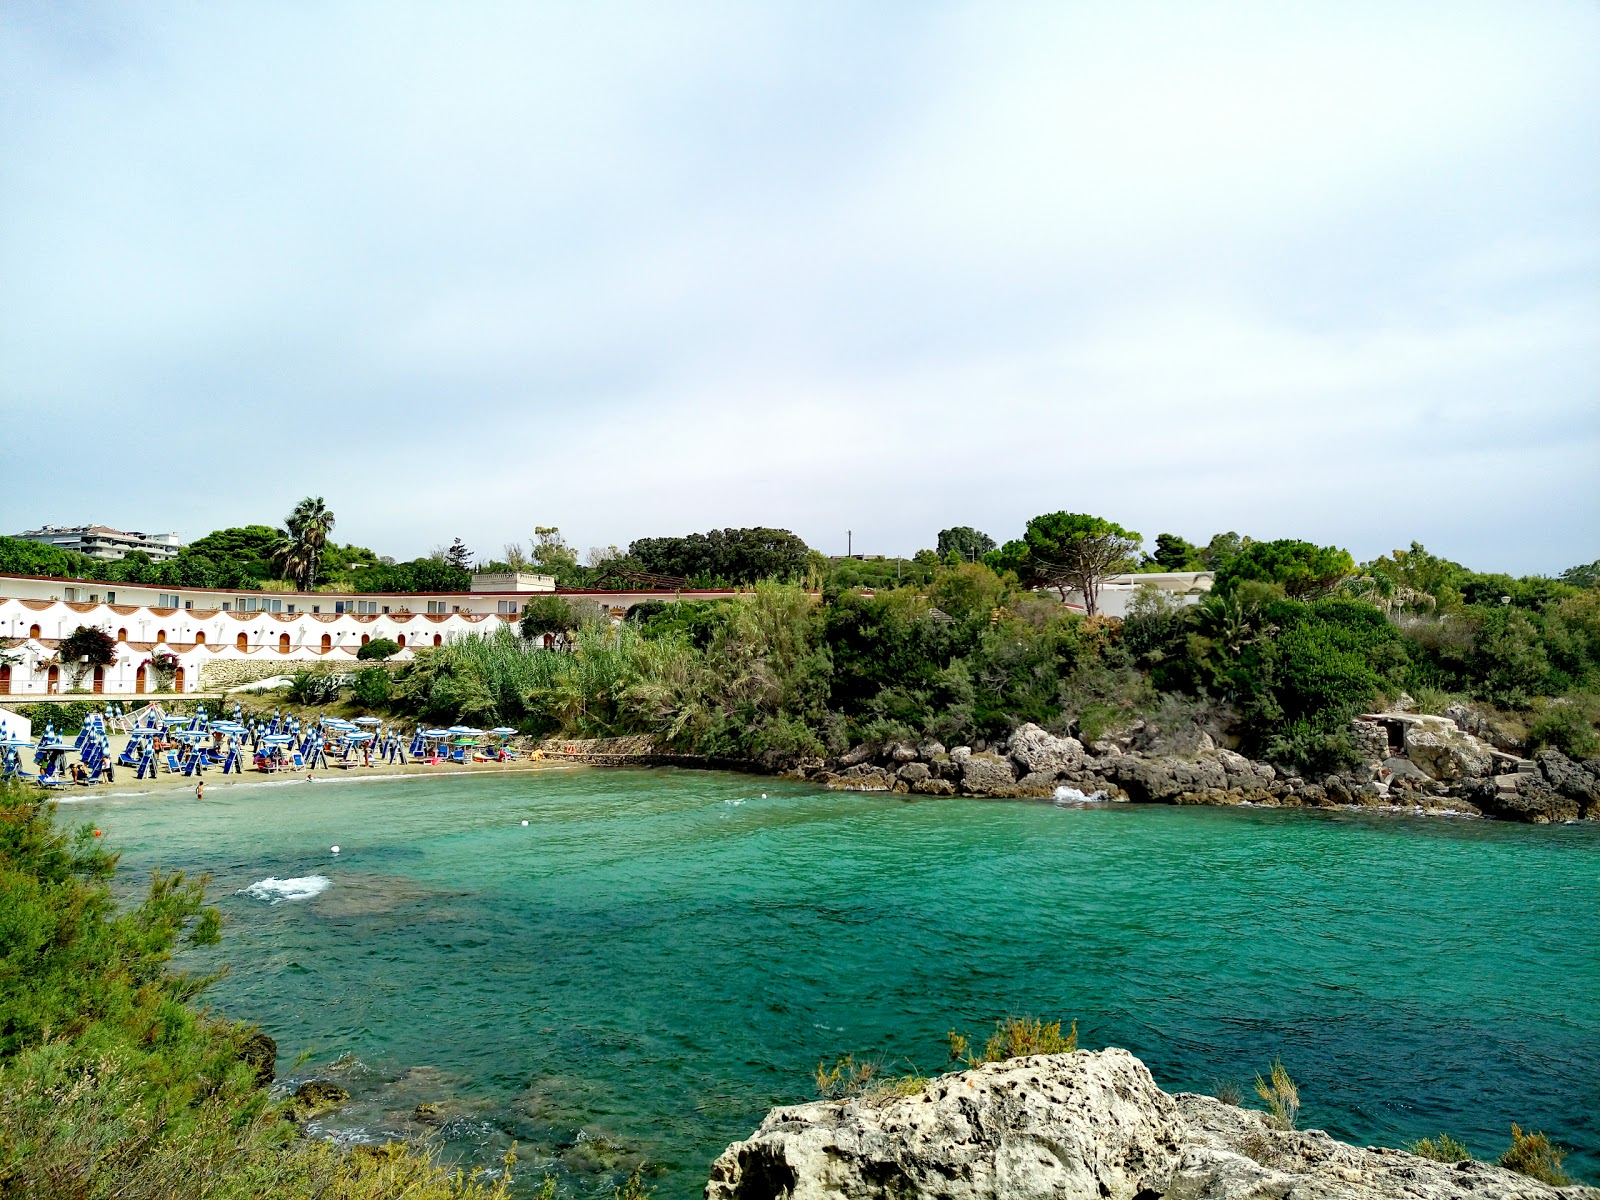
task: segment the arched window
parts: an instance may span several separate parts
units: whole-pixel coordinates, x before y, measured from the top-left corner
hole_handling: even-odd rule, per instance
[[[204,630],[200,630],[195,632],[195,641],[196,645],[206,645],[206,636]]]
[[[406,636],[403,634],[398,635],[397,644],[400,649],[404,649],[406,645]]]
[[[126,628],[119,628],[117,632],[116,639],[119,643],[123,643],[127,642],[128,632]]]
[[[241,632],[237,635],[236,642],[236,648],[240,651],[248,651],[248,636],[246,632]]]
[[[163,644],[167,641],[166,632],[163,630],[158,630],[156,641],[159,644]]]
[[[9,695],[11,691],[12,679],[12,669],[10,663],[0,664],[0,695]]]
[[[368,644],[370,640],[369,635],[363,633],[360,640],[360,644],[364,646]]]
[[[174,687],[175,692],[180,693],[184,692],[185,688],[186,670],[180,665],[175,672]]]
[[[34,624],[30,626],[28,635],[30,639],[40,639],[42,631],[40,625]]]
[[[280,653],[287,653],[290,651],[291,643],[290,635],[287,633],[281,633],[278,642],[278,648]]]
[[[328,653],[332,647],[332,638],[330,634],[324,633],[321,638],[321,649],[323,653]]]

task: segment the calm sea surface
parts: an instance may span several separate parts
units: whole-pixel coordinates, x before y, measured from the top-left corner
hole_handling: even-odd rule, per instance
[[[661,1198],[698,1195],[711,1159],[776,1104],[811,1099],[815,1064],[849,1052],[937,1072],[951,1027],[979,1036],[1009,1013],[1076,1019],[1084,1046],[1127,1046],[1170,1091],[1244,1083],[1279,1054],[1301,1086],[1305,1123],[1360,1143],[1396,1145],[1443,1129],[1486,1156],[1505,1146],[1511,1121],[1545,1129],[1574,1149],[1568,1166],[1592,1181],[1600,1171],[1600,825],[1537,828],[1459,819],[1116,805],[1074,809],[1038,802],[926,800],[827,792],[776,781],[699,771],[577,771],[213,789],[208,799],[139,797],[62,806],[65,818],[94,820],[123,851],[127,885],[154,866],[209,872],[227,924],[221,952],[187,957],[192,969],[230,964],[210,1003],[276,1037],[282,1073],[339,1077],[356,1100],[317,1128],[352,1140],[433,1131],[447,1157],[489,1164],[515,1139],[525,1181],[551,1169],[574,1195],[605,1195],[639,1155],[653,1164]],[[444,1105],[433,1126],[414,1119],[416,1104]]]

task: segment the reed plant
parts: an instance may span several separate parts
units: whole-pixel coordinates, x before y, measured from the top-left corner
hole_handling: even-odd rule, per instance
[[[1024,1017],[1012,1017],[997,1022],[981,1053],[973,1053],[970,1038],[952,1029],[947,1035],[952,1059],[973,1066],[1036,1054],[1062,1054],[1075,1052],[1078,1047],[1078,1034],[1074,1020],[1067,1034],[1062,1034],[1060,1021],[1046,1022],[1041,1019]]]
[[[1452,1164],[1471,1160],[1473,1156],[1465,1145],[1448,1134],[1441,1133],[1435,1137],[1425,1137],[1407,1145],[1406,1149],[1412,1154],[1435,1161]]]
[[[1266,1104],[1270,1121],[1277,1129],[1292,1130],[1296,1128],[1300,1103],[1297,1085],[1279,1059],[1275,1058],[1271,1065],[1267,1079],[1257,1074],[1254,1085],[1257,1094]]]
[[[1573,1182],[1563,1169],[1566,1151],[1550,1140],[1543,1132],[1522,1130],[1517,1124],[1511,1126],[1512,1142],[1498,1160],[1501,1166],[1555,1187],[1567,1186]]]

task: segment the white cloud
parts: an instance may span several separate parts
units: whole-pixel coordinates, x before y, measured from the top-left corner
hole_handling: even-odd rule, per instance
[[[1339,5],[557,6],[138,7],[36,5],[0,10],[0,402],[9,425],[47,438],[77,422],[105,433],[107,470],[79,470],[66,490],[49,455],[23,455],[0,497],[0,523],[88,519],[201,533],[218,523],[274,519],[306,490],[333,501],[345,536],[406,556],[458,533],[484,551],[554,520],[582,545],[725,524],[786,524],[818,543],[911,551],[954,522],[1010,537],[1036,511],[1090,507],[1148,532],[1304,534],[1370,555],[1415,537],[1478,565],[1550,571],[1595,555],[1600,379],[1600,163],[1591,134],[1600,103],[1600,15],[1589,5]],[[464,441],[442,432],[468,411],[496,413],[496,435]]]

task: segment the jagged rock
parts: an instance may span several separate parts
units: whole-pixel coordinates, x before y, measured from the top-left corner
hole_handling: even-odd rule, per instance
[[[928,780],[931,776],[930,766],[922,762],[912,761],[904,764],[897,773],[899,779],[909,785],[913,786],[917,783]]]
[[[1404,733],[1405,755],[1432,779],[1446,782],[1484,777],[1490,773],[1492,761],[1489,749],[1471,735],[1463,732],[1452,722],[1440,717],[1418,716],[1406,721]]]
[[[1022,776],[1008,794],[1018,797],[1029,798],[1049,798],[1054,796],[1058,781],[1063,777],[1053,770],[1045,770],[1032,772]]]
[[[1512,788],[1506,791],[1495,778],[1469,781],[1462,789],[1462,797],[1485,814],[1503,819],[1536,824],[1548,824],[1580,819],[1584,811],[1578,802],[1552,789],[1541,774],[1515,775]]]
[[[1169,758],[1151,759],[1136,755],[1125,755],[1114,761],[1107,773],[1133,800],[1143,802],[1166,801],[1185,793],[1228,789],[1227,773],[1220,762],[1211,757],[1188,760]]]
[[[240,1044],[238,1053],[239,1059],[255,1068],[257,1081],[260,1086],[266,1086],[272,1083],[275,1073],[277,1047],[274,1039],[262,1032],[256,1031],[250,1035]]]
[[[900,1195],[960,1200],[1390,1200],[1600,1200],[1600,1190],[1580,1187],[1554,1189],[1488,1163],[1438,1163],[1400,1151],[1351,1147],[1320,1131],[1278,1131],[1259,1113],[1193,1094],[1168,1095],[1156,1086],[1144,1064],[1122,1049],[1018,1058],[940,1077],[913,1095],[821,1102],[774,1109],[750,1138],[732,1145],[713,1163],[705,1200],[889,1200]]]
[[[851,767],[847,770],[833,777],[827,785],[835,789],[852,790],[891,790],[896,778],[883,768],[871,764],[863,763]]]
[[[1595,815],[1600,808],[1600,760],[1589,759],[1579,763],[1567,758],[1561,751],[1552,747],[1541,750],[1534,756],[1537,768],[1552,790],[1577,803],[1584,816]]]
[[[876,754],[876,748],[867,743],[853,748],[837,758],[837,766],[841,768],[850,768],[867,762]]]
[[[348,1091],[334,1083],[324,1080],[313,1080],[303,1083],[292,1096],[292,1112],[296,1119],[304,1121],[336,1108],[350,1098]]]
[[[1381,768],[1389,772],[1389,780],[1394,781],[1408,779],[1421,781],[1429,778],[1426,774],[1407,758],[1401,757],[1391,757],[1384,760]]]
[[[885,752],[886,758],[896,764],[903,764],[915,761],[918,756],[916,747],[908,743],[898,742],[890,745]]]
[[[900,1195],[970,1200],[989,1197],[1130,1200],[1177,1165],[1180,1123],[1173,1100],[1158,1089],[1143,1064],[1123,1050],[1092,1054],[1026,1057],[932,1080],[920,1094],[877,1104],[867,1101],[827,1101],[773,1110],[750,1139],[730,1146],[713,1164],[706,1200],[879,1200]]]
[[[946,747],[940,742],[933,739],[927,739],[917,745],[917,756],[924,761],[931,761],[946,753]]]
[[[973,752],[971,748],[967,746],[959,746],[949,751],[949,760],[959,765],[964,764],[971,756]]]
[[[961,765],[961,777],[963,789],[975,795],[1010,795],[1016,782],[1016,778],[1009,760],[993,754],[982,753],[970,755]]]
[[[1056,737],[1035,724],[1030,723],[1022,726],[1013,733],[1010,742],[1010,756],[1017,766],[1019,775],[1026,776],[1035,773],[1061,774],[1077,769],[1084,759],[1084,748],[1078,740],[1070,737]]]
[[[1451,721],[1460,729],[1504,752],[1519,752],[1523,747],[1520,741],[1488,715],[1461,703],[1455,703],[1446,708],[1443,716]]]
[[[930,778],[920,782],[912,784],[910,789],[913,793],[936,796],[954,796],[957,790],[955,783],[945,778]]]

